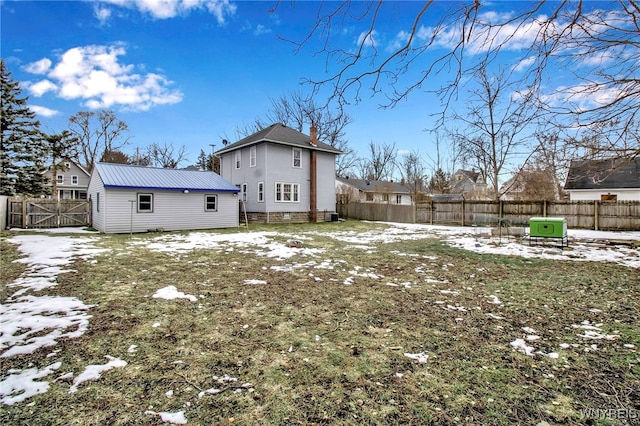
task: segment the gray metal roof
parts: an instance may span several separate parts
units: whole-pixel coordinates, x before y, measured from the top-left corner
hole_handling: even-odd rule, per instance
[[[341,182],[352,186],[364,192],[371,192],[395,194],[410,194],[411,192],[408,186],[400,183],[394,182],[371,180],[358,179],[350,178],[336,177],[337,180]]]
[[[640,188],[640,157],[631,160],[625,159],[591,160],[575,161],[571,162],[566,182],[564,187],[566,190],[573,189],[607,189]]]
[[[97,172],[106,188],[154,189],[159,190],[181,190],[228,192],[240,192],[237,187],[214,172],[156,168],[109,163],[96,163],[93,172]]]
[[[341,154],[342,152],[330,145],[318,141],[317,146],[311,145],[309,136],[296,130],[279,123],[276,123],[238,141],[216,152],[217,156],[241,148],[263,142],[270,142],[279,144],[299,147],[312,150]]]

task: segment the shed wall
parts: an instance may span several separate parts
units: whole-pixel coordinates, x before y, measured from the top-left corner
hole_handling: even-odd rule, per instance
[[[222,193],[194,191],[187,194],[176,191],[156,191],[117,189],[111,188],[106,190],[105,199],[100,201],[104,206],[104,228],[98,230],[109,233],[146,232],[150,230],[161,229],[165,231],[205,229],[237,227],[239,223],[238,206],[238,197],[232,193]],[[138,212],[136,201],[138,193],[153,194],[153,212]],[[217,211],[213,212],[205,211],[205,194],[216,194],[218,198]]]

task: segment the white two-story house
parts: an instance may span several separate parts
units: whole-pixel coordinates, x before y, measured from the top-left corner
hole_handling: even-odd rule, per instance
[[[317,141],[317,130],[312,125],[309,136],[279,123],[272,125],[221,149],[214,154],[220,158],[220,175],[237,186],[240,190],[239,198],[241,206],[241,221],[245,219],[252,222],[306,222],[327,221],[335,217],[335,158],[342,152],[331,146]]]

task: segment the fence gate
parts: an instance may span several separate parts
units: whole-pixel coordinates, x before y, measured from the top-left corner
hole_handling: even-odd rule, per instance
[[[22,228],[47,228],[81,226],[87,226],[91,225],[91,208],[90,201],[86,200],[61,200],[39,199],[14,199],[8,199],[8,226]]]

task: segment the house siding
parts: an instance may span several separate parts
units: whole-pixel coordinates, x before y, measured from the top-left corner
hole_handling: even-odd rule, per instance
[[[608,195],[606,194],[617,195],[617,201],[640,201],[640,189],[587,189],[583,190],[568,190],[570,197],[570,201],[601,201],[601,195]]]
[[[108,188],[100,197],[101,212],[94,222],[94,228],[107,233],[146,232],[150,230],[159,230],[170,231],[238,227],[238,197],[231,193],[201,192],[197,191],[186,194],[181,192],[143,189],[137,190]],[[138,212],[136,202],[138,193],[153,194],[153,212]],[[217,212],[205,212],[205,194],[216,194],[218,198]]]
[[[106,197],[104,185],[102,180],[98,174],[93,173],[88,188],[88,196],[92,201],[92,227],[101,232],[106,232]]]
[[[55,179],[59,175],[63,175],[63,183],[57,183],[57,189],[61,194],[60,199],[69,199],[76,198],[76,195],[80,196],[80,193],[87,191],[90,180],[90,176],[84,170],[79,167],[72,161],[64,161],[64,160],[59,163],[69,162],[69,170],[56,170]],[[45,173],[45,174],[51,187],[54,177],[53,170],[49,169]],[[77,176],[78,180],[77,184],[72,184],[72,176]]]
[[[250,147],[241,148],[241,168],[235,169],[236,150],[221,155],[221,176],[237,186],[247,184],[247,193],[246,210],[250,213],[265,213],[258,215],[249,215],[250,220],[254,216],[256,221],[273,221],[283,215],[277,213],[293,213],[291,221],[302,221],[301,213],[308,214],[310,207],[310,153],[308,149],[301,148],[301,168],[293,167],[293,147],[272,143],[263,142],[256,145],[256,167],[250,167]],[[335,154],[317,152],[317,211],[335,212]],[[299,200],[295,202],[282,202],[276,201],[276,186],[277,182],[299,184]],[[260,182],[264,182],[264,202],[258,202],[258,186]],[[319,220],[324,217],[319,214]]]

